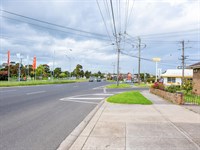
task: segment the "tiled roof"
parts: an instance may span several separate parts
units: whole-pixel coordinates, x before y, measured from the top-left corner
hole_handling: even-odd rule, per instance
[[[189,68],[193,69],[198,68],[200,68],[200,62],[193,64],[188,67]]]

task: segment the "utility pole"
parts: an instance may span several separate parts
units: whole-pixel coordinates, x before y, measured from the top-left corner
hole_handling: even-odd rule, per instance
[[[141,40],[139,36],[138,38],[139,43],[138,48],[138,52],[139,50],[138,57],[138,83],[140,86],[140,69],[141,55]]]
[[[117,86],[119,86],[119,68],[120,54],[120,47],[119,42],[121,41],[117,42],[117,53],[118,51],[117,60]]]
[[[21,68],[22,62],[22,58],[20,58],[19,66],[18,71],[18,81],[22,80],[21,79]]]
[[[183,86],[184,82],[184,74],[185,60],[184,47],[184,40],[180,43],[182,43],[182,81],[181,85]]]
[[[55,59],[55,51],[54,49],[53,61],[52,74],[52,80],[54,80],[54,71]]]

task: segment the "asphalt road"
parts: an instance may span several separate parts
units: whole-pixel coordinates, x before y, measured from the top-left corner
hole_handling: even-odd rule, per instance
[[[108,96],[105,92],[101,87],[109,83],[106,82],[101,82],[99,83],[95,82],[91,83],[87,82],[81,83],[64,84],[52,85],[33,86],[25,87],[0,88],[0,149],[3,150],[55,150],[60,144],[73,130],[95,107],[101,100]],[[113,90],[106,90],[112,94]],[[115,92],[119,92],[116,89]]]

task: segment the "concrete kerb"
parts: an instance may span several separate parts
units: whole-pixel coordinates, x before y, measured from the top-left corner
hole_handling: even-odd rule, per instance
[[[64,141],[62,141],[62,142],[57,149],[58,150],[66,150],[70,149],[70,148],[82,132],[88,124],[90,121],[101,107],[105,102],[105,100],[101,101],[86,117],[72,132],[71,132],[69,136],[66,137]]]

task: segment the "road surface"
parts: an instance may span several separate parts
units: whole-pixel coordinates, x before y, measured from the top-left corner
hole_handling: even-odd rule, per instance
[[[109,83],[105,82],[99,82],[101,83],[93,82],[92,83],[86,82],[81,83],[63,84],[20,87],[0,88],[0,149],[3,150],[55,150],[60,144],[73,130],[95,107],[96,105],[109,95],[109,94],[101,87]],[[112,90],[107,90],[108,92],[112,92]]]

